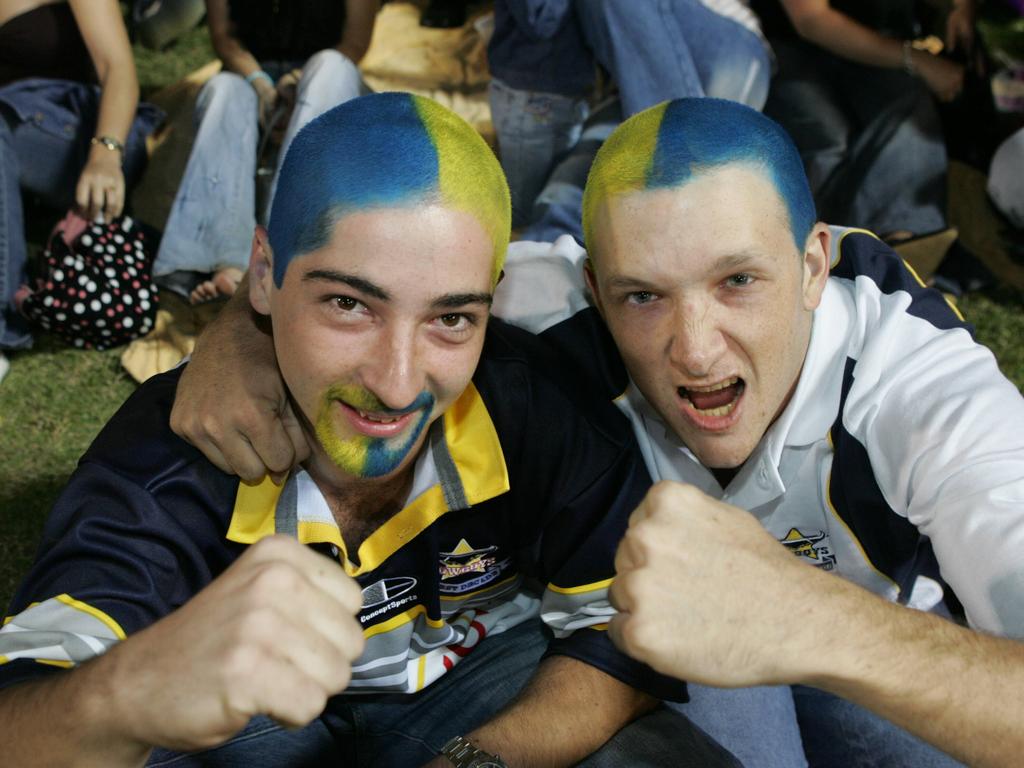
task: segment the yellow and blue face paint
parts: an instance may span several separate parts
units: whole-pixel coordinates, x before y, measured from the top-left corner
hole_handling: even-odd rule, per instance
[[[735,102],[709,98],[685,98],[659,104],[635,115],[620,125],[607,139],[595,157],[586,185],[583,204],[583,226],[588,248],[593,247],[593,228],[601,205],[611,198],[639,191],[683,186],[698,174],[734,163],[750,164],[765,173],[777,190],[787,210],[791,232],[798,249],[803,250],[806,238],[817,219],[815,207],[800,155],[782,127],[755,110]]]
[[[357,210],[437,204],[470,213],[479,221],[494,243],[493,284],[499,277],[509,239],[511,215],[508,187],[496,157],[478,133],[460,117],[430,99],[404,93],[386,93],[360,97],[328,111],[305,126],[292,142],[280,173],[268,230],[274,257],[274,283],[280,287],[291,259],[330,243],[335,223],[344,215]]]
[[[315,430],[318,440],[333,463],[349,475],[369,478],[384,476],[394,471],[409,454],[429,421],[435,402],[434,396],[425,390],[408,406],[399,410],[390,409],[373,393],[360,386],[348,384],[335,384],[323,394],[316,419]],[[338,431],[335,412],[337,403],[353,409],[395,417],[420,411],[414,423],[404,429],[401,434],[391,438],[376,438],[358,433],[345,436]]]

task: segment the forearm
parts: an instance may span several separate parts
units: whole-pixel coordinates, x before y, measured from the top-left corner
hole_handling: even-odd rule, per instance
[[[784,0],[784,5],[792,23],[800,37],[840,57],[865,65],[889,68],[899,68],[903,66],[903,41],[883,35],[823,3],[800,0]]]
[[[65,673],[56,674],[40,680],[25,683],[0,691],[0,721],[3,725],[4,764],[29,768],[58,765],[69,766],[115,768],[144,765],[150,749],[135,742],[118,731],[112,699],[114,689],[103,674],[94,674],[97,660]]]
[[[212,47],[226,70],[243,76],[247,76],[262,69],[259,62],[248,50],[236,36],[230,18],[227,0],[207,0],[207,21]]]
[[[134,67],[129,59],[127,63],[109,67],[105,75],[101,77],[101,88],[102,92],[97,123],[96,135],[112,137],[124,144],[131,129],[138,102],[138,84]]]
[[[342,37],[337,49],[354,63],[358,64],[368,51],[371,41],[376,17],[379,7],[379,0],[347,0],[345,26]]]
[[[830,633],[836,636],[818,639],[823,668],[803,681],[858,703],[972,766],[1002,766],[1014,763],[1024,751],[1024,697],[1024,644],[975,632],[934,616],[887,602],[838,578],[831,605]]]
[[[242,278],[235,293],[228,300],[217,316],[197,339],[197,352],[193,352],[193,357],[197,356],[198,350],[208,345],[217,347],[216,354],[224,354],[234,349],[241,349],[241,356],[247,356],[255,346],[268,354],[273,354],[273,343],[271,337],[260,327],[258,316],[253,310],[249,300],[250,278],[247,272]]]
[[[113,137],[123,144],[126,140],[132,124],[138,102],[139,87],[130,44],[116,5],[108,0],[98,4],[74,0],[70,6],[94,66],[101,88],[101,99],[98,112],[96,135]]]
[[[498,755],[511,766],[566,766],[575,764],[598,749],[621,728],[656,705],[656,700],[589,665],[570,657],[554,656],[543,661],[524,690],[509,706],[490,721],[467,735],[474,744],[488,752]],[[437,765],[446,765],[443,760]]]
[[[246,77],[260,70],[261,66],[257,59],[236,39],[232,37],[224,37],[213,42],[213,47],[225,70]]]

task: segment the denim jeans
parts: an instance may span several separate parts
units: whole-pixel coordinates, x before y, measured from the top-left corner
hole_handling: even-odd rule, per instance
[[[401,768],[420,766],[432,759],[451,737],[467,733],[493,716],[519,692],[536,668],[550,637],[538,622],[531,621],[489,638],[439,680],[417,695],[364,698],[338,696],[320,719],[298,732],[285,730],[263,717],[254,719],[244,731],[222,746],[192,755],[176,755],[163,750],[155,750],[147,766],[183,768],[272,768],[326,766]],[[580,764],[589,768],[618,768],[622,766],[708,767],[739,765],[736,760],[680,715],[662,706],[616,733],[606,745]]]
[[[501,163],[510,187],[514,228],[522,226],[532,220],[532,206],[554,166],[579,140],[589,109],[586,99],[582,96],[575,97],[558,94],[515,89],[492,77],[489,93],[492,120],[498,141]]]
[[[230,265],[246,270],[256,219],[256,175],[258,131],[258,102],[255,90],[238,75],[223,71],[210,80],[200,92],[196,106],[197,132],[187,166],[166,223],[164,236],[154,265],[154,276],[161,277],[177,272],[209,273]],[[306,123],[333,107],[359,95],[362,81],[354,64],[337,51],[327,50],[316,53],[305,63],[297,91],[296,104],[278,154],[278,171],[293,137]],[[264,68],[277,76],[291,68],[285,62],[277,66],[264,62]],[[276,181],[276,171],[265,213],[269,212]]]
[[[698,0],[659,0],[655,3],[619,3],[614,0],[579,0],[576,6],[589,41],[595,45],[595,55],[607,66],[612,61],[625,70],[618,80],[622,104],[606,104],[588,118],[577,145],[555,167],[533,205],[530,222],[521,234],[521,239],[552,243],[561,234],[571,234],[582,244],[582,194],[593,159],[601,144],[620,120],[634,112],[670,98],[706,96],[728,99],[759,109],[766,100],[771,69],[770,58],[762,39],[738,23],[712,12]]]
[[[796,41],[786,41],[775,44],[778,68],[764,112],[786,128],[801,153],[821,220],[866,228],[882,234],[903,230],[922,235],[945,227],[947,157],[941,123],[933,99],[921,81],[901,71],[864,66],[838,58],[814,46]]]
[[[625,118],[667,99],[706,96],[730,99],[760,109],[766,100],[772,62],[765,41],[740,23],[716,13],[698,0],[654,0],[626,3],[619,0],[576,0],[576,7],[587,41],[599,62],[609,71],[618,86]]]
[[[0,349],[23,348],[31,345],[28,323],[14,309],[10,300],[27,278],[25,271],[27,255],[21,192],[28,191],[56,210],[53,223],[73,204],[77,180],[85,164],[95,130],[100,95],[98,87],[76,82],[40,78],[17,81],[0,88]],[[163,113],[151,105],[141,104],[125,145],[124,168],[126,188],[130,190],[145,166],[145,138],[163,118]]]
[[[690,703],[667,705],[686,715],[690,721],[735,755],[746,768],[830,768],[837,765],[846,768],[954,768],[962,764],[888,721],[851,702],[818,690],[801,686],[762,687],[738,689],[718,689],[690,684]]]

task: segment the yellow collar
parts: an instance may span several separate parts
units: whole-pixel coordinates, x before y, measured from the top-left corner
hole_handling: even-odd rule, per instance
[[[251,544],[266,536],[281,532],[293,534],[303,543],[331,543],[338,547],[347,573],[352,576],[373,571],[398,550],[425,530],[449,510],[473,506],[510,490],[507,468],[496,430],[477,389],[471,382],[462,395],[442,417],[443,432],[434,424],[423,447],[433,480],[429,487],[366,539],[358,549],[359,567],[349,562],[345,545],[340,532],[332,517],[321,510],[308,510],[304,504],[296,505],[297,485],[295,472],[284,485],[277,485],[268,477],[256,486],[239,485],[227,539],[238,543]]]

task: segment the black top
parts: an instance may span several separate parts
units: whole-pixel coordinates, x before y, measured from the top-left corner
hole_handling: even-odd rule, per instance
[[[40,6],[11,18],[0,27],[0,86],[24,78],[46,78],[95,83],[97,78],[92,61],[69,6],[64,2]]]
[[[273,60],[278,61],[304,60],[318,51],[335,47],[340,43],[346,19],[345,0],[232,0],[229,4],[230,17],[235,26],[235,35],[259,61]]]

